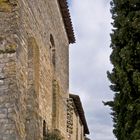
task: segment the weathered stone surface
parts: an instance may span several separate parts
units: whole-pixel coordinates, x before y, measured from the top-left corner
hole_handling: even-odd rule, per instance
[[[59,7],[59,6],[56,0],[50,1],[43,0],[38,2],[37,0],[33,1],[27,0],[11,1],[0,0],[0,68],[0,122],[7,122],[5,125],[3,124],[0,126],[4,129],[0,129],[0,134],[1,140],[10,140],[14,139],[23,140],[33,140],[37,139],[38,140],[43,138],[42,134],[43,120],[45,120],[47,125],[47,129],[52,129],[52,116],[53,110],[52,106],[53,102],[53,93],[52,89],[53,87],[52,82],[54,78],[58,81],[60,88],[60,95],[57,95],[57,104],[59,104],[59,97],[62,101],[63,95],[65,99],[68,95],[68,45],[69,43]],[[64,115],[66,110],[62,104],[62,109],[59,109],[59,117],[62,121],[58,120],[57,122],[61,127],[57,128],[66,136],[66,125],[62,125],[66,118]],[[51,42],[50,39],[50,35],[53,36],[56,53],[55,66],[55,71],[52,63],[50,46]],[[10,124],[10,119],[14,123]],[[10,129],[11,125],[13,125],[13,129]],[[5,130],[4,132],[1,130]]]
[[[12,11],[12,7],[10,3],[8,1],[4,0],[0,0],[0,12],[11,12]]]

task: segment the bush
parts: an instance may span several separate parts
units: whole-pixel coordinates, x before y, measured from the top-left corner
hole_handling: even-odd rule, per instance
[[[63,140],[63,139],[62,135],[61,135],[59,130],[55,129],[55,130],[47,133],[45,137],[44,135],[44,140]]]

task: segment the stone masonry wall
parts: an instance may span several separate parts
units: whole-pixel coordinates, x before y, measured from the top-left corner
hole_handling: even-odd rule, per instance
[[[57,126],[63,136],[67,139],[66,126],[66,104],[66,100],[68,96],[68,92],[69,88],[68,83],[69,82],[68,63],[69,54],[68,50],[69,43],[65,29],[58,2],[57,0],[17,0],[0,0],[0,69],[0,123],[1,127],[0,132],[0,140],[43,140],[43,122],[45,121],[48,129],[52,130],[53,98],[53,81],[56,80],[59,87],[59,90],[57,98],[57,103],[61,106],[57,109],[58,115]],[[52,51],[50,47],[51,43],[50,36],[52,36],[54,41],[55,49],[55,70],[52,62]],[[31,51],[36,45],[38,49],[32,53],[33,56],[31,61],[30,59],[31,55]],[[38,63],[36,66],[36,61]]]
[[[68,133],[69,139],[67,140],[84,140],[85,138],[84,131],[84,127],[80,119],[80,115],[79,117],[80,114],[78,114],[75,104],[74,104],[72,99],[70,97],[69,101],[71,101],[68,103],[72,102],[72,106],[74,107],[69,107],[69,109],[68,113],[70,112],[67,117],[68,117],[68,124],[67,122],[68,128]]]
[[[16,68],[15,57],[16,55],[14,46],[12,49],[12,46],[7,49],[7,47],[5,47],[5,44],[7,44],[6,40],[1,38],[0,44],[1,42],[0,51],[0,128],[1,126],[0,133],[0,139],[3,140],[7,139],[7,137],[11,138],[13,140],[15,139],[15,128],[16,130],[14,115],[15,117],[15,104],[14,104],[17,91],[16,78]],[[9,45],[11,45],[10,43]]]
[[[24,100],[23,99],[24,95],[20,96],[20,93],[18,89],[17,68],[17,54],[18,42],[19,42],[17,34],[18,32],[18,22],[19,24],[18,17],[18,5],[16,0],[15,1],[11,0],[8,1],[4,0],[0,0],[0,128],[1,126],[0,133],[0,139],[3,140],[17,140],[24,139],[25,136],[24,123],[22,118],[24,117],[24,103],[23,105]],[[21,117],[21,113],[22,111],[22,115]]]
[[[39,53],[39,75],[38,79],[34,79],[39,81],[39,90],[37,94],[39,103],[39,109],[37,110],[42,121],[41,120],[42,124],[44,119],[45,120],[48,128],[51,129],[52,127],[52,112],[53,96],[52,98],[53,92],[53,80],[56,80],[59,86],[58,98],[60,98],[56,100],[60,103],[56,103],[61,105],[58,112],[59,120],[56,122],[60,123],[57,125],[62,134],[66,137],[66,123],[64,123],[66,120],[66,105],[62,104],[66,99],[68,96],[68,76],[69,78],[68,71],[68,40],[64,26],[63,21],[57,0],[50,1],[42,0],[38,2],[37,0],[32,1],[30,0],[21,0],[20,4],[21,8],[21,22],[20,33],[21,37],[20,38],[24,41],[21,41],[25,43],[21,46],[27,49],[27,50],[21,52],[20,57],[21,55],[21,62],[24,58],[24,62],[25,60],[28,50],[27,48],[31,48],[30,47],[31,44],[27,43],[31,36],[32,37],[33,37],[37,44]],[[55,51],[55,71],[52,63],[52,59],[51,57],[52,53],[50,48],[51,42],[50,36],[52,36],[54,41]],[[40,132],[42,135],[42,128],[44,127],[40,127]],[[26,65],[27,62],[25,62],[20,66]]]

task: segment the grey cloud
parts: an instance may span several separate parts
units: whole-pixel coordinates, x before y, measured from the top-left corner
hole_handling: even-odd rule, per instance
[[[106,75],[106,71],[112,69],[112,66],[110,65],[109,56],[111,52],[110,45],[110,38],[109,34],[111,30],[110,22],[112,22],[110,13],[109,12],[109,0],[72,0],[70,5],[70,9],[72,16],[72,20],[74,24],[74,28],[77,42],[70,47],[70,90],[72,93],[76,93],[80,95],[85,111],[85,112],[91,133],[90,137],[94,140],[115,140],[115,139],[112,133],[112,128],[113,130],[111,116],[109,115],[110,111],[109,108],[105,107],[102,103],[103,100],[109,100],[113,98],[113,94],[111,92],[109,88],[109,82]]]

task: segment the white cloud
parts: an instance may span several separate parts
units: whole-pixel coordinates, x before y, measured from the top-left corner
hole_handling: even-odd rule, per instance
[[[109,9],[110,9],[109,0],[72,0],[71,2],[70,9],[75,32],[76,36],[76,43],[70,47],[70,89],[71,93],[77,93],[80,95],[86,114],[91,134],[90,137],[94,140],[115,140],[115,139],[112,133],[112,128],[113,130],[111,118],[109,114],[110,110],[102,104],[103,99],[104,101],[112,99],[113,94],[111,92],[109,88],[109,82],[106,75],[106,70],[111,70],[112,66],[110,65],[109,58],[111,51],[109,47],[110,43],[110,38],[109,34],[111,31],[111,17]]]

